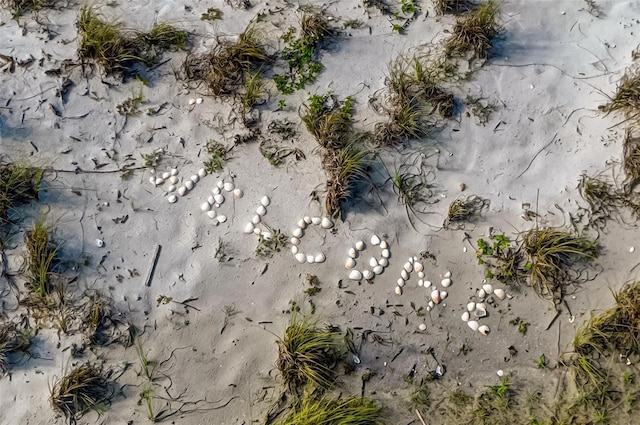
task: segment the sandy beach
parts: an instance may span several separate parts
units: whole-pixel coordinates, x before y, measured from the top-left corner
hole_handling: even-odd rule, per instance
[[[438,14],[433,1],[251,1],[176,2],[135,0],[94,5],[102,16],[131,30],[148,31],[159,21],[189,32],[186,49],[165,49],[153,65],[135,64],[131,73],[106,73],[102,64],[79,59],[81,3],[60,3],[14,17],[9,2],[0,9],[0,153],[2,164],[28,164],[44,171],[38,198],[10,209],[3,227],[0,324],[19,323],[32,331],[28,351],[10,355],[6,374],[0,374],[0,424],[139,424],[151,422],[222,425],[263,424],[286,389],[278,367],[278,342],[291,322],[306,317],[352,338],[357,352],[344,348],[330,396],[366,397],[374,402],[386,424],[505,423],[597,423],[587,406],[560,420],[580,384],[572,383],[570,365],[577,331],[593,316],[615,305],[614,293],[638,278],[638,228],[630,197],[599,213],[580,192],[581,176],[596,176],[623,188],[625,138],[634,124],[622,112],[602,110],[637,64],[640,3],[630,0],[499,1],[498,30],[487,59],[471,53],[449,56],[444,52],[460,14]],[[514,248],[528,230],[551,228],[582,236],[597,245],[597,254],[562,275],[563,292],[539,296],[525,276],[520,283],[498,279],[501,263],[491,245],[503,235]],[[389,120],[391,64],[401,57],[455,64],[455,71],[438,86],[453,99],[450,117],[422,109],[433,123],[425,133],[380,144],[380,127]],[[185,75],[184,60],[203,57],[224,40],[235,44],[248,26],[256,28],[272,61],[258,71],[264,88],[257,102],[242,110],[247,73],[233,93],[216,95],[207,83]],[[312,94],[341,106],[353,99],[347,122],[367,160],[333,217],[325,201],[331,156],[345,147],[324,146],[305,125]],[[327,20],[330,30],[314,54],[323,67],[314,80],[286,95],[273,82],[289,68],[281,53],[290,45],[280,37],[314,12]],[[50,405],[51,387],[71,369],[87,363],[100,365],[113,383],[104,407],[68,419]],[[47,279],[65,282],[67,304],[41,317],[30,304],[28,233],[42,219],[59,249]],[[104,339],[87,338],[85,308],[98,290],[111,312]],[[480,418],[462,413],[497,402],[480,395],[508,381],[513,400]],[[412,206],[393,183],[401,176],[421,182],[419,200]],[[610,404],[603,423],[634,423],[635,403],[625,410]],[[453,222],[449,206],[456,200],[476,200],[474,214]],[[214,145],[227,149],[220,168],[204,172]],[[628,373],[635,374],[638,356],[630,351],[624,354]],[[470,395],[469,408],[452,405],[452,393]],[[639,384],[630,378],[624,394],[637,394]],[[211,8],[221,11],[220,19],[200,19]],[[428,401],[415,402],[418,389],[428,393]],[[523,260],[519,273],[530,272],[531,261]],[[344,268],[353,248],[355,267]],[[259,242],[272,240],[284,233],[282,244]],[[482,253],[479,238],[490,246]],[[488,274],[487,263],[499,265]],[[360,279],[348,278],[357,269]]]

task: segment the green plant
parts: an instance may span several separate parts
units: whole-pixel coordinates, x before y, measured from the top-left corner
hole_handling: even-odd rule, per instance
[[[319,144],[324,148],[339,149],[345,145],[347,136],[352,132],[353,122],[353,99],[348,96],[342,103],[331,93],[323,95],[314,94],[309,97],[309,104],[303,106],[303,112],[301,118],[307,129],[314,137]]]
[[[9,222],[10,214],[15,208],[32,201],[37,201],[39,197],[39,193],[43,179],[44,170],[41,168],[25,164],[10,163],[0,159],[0,228]],[[4,234],[0,236],[4,239]]]
[[[498,36],[500,29],[498,22],[500,14],[500,8],[495,0],[489,0],[480,5],[477,9],[457,19],[452,31],[451,36],[446,40],[444,45],[445,51],[448,56],[462,55],[472,50],[479,59],[487,59],[490,55],[492,48],[492,40]]]
[[[113,317],[115,313],[115,309],[113,305],[113,300],[109,298],[99,291],[89,291],[85,293],[86,301],[83,307],[83,313],[82,322],[89,342],[102,345],[108,342],[107,330],[115,324]]]
[[[221,20],[222,18],[222,12],[219,8],[215,8],[211,7],[212,8],[208,8],[206,12],[201,15],[201,20],[204,21],[208,21]]]
[[[496,103],[488,102],[484,106],[482,102],[482,98],[478,97],[477,98],[469,95],[465,100],[465,102],[470,111],[477,119],[479,124],[483,126],[487,124],[493,112],[497,111],[497,107]]]
[[[620,112],[629,120],[636,122],[639,115],[640,107],[640,73],[636,70],[628,70],[618,82],[615,94],[612,96],[607,96],[609,101],[607,104],[601,105],[598,108],[608,114],[612,112]]]
[[[249,110],[255,106],[262,98],[266,94],[264,82],[261,77],[261,71],[259,70],[253,73],[249,72],[244,78],[244,86],[245,90],[241,98],[243,107],[245,110]]]
[[[103,412],[109,404],[114,394],[113,385],[110,379],[112,372],[104,370],[102,366],[91,363],[85,363],[65,373],[63,377],[55,382],[50,389],[50,404],[54,410],[65,417],[69,422],[73,424],[88,411],[92,410]]]
[[[635,134],[633,130],[627,129],[625,133],[625,136],[623,148],[623,165],[626,175],[626,187],[625,189],[626,193],[631,193],[640,180],[640,137]]]
[[[32,329],[28,327],[26,323],[19,323],[9,321],[0,323],[0,378],[9,372],[13,355],[28,355],[31,344],[35,335]]]
[[[138,109],[139,105],[144,101],[142,91],[141,89],[138,94],[131,97],[116,106],[117,111],[120,115],[127,116],[136,116],[140,114],[140,110]]]
[[[267,232],[263,232],[259,235],[258,244],[255,251],[257,257],[271,257],[275,253],[279,252],[288,244],[288,237],[278,229],[274,230],[271,229]]]
[[[348,199],[351,195],[351,191],[357,180],[369,179],[368,166],[371,162],[372,151],[365,149],[360,149],[356,146],[355,142],[351,142],[339,149],[329,151],[323,159],[323,166],[328,175],[326,186],[325,208],[328,214],[334,218],[340,217],[342,212],[342,203]]]
[[[164,149],[160,148],[148,154],[140,154],[144,162],[143,167],[149,169],[155,169],[159,165],[162,160],[164,156]]]
[[[228,256],[227,247],[228,249],[227,243],[220,238],[218,240],[218,244],[215,251],[214,256],[214,257],[219,263],[223,263],[229,261],[230,259]]]
[[[522,334],[522,335],[526,335],[528,328],[531,324],[532,323],[526,322],[519,317],[517,317],[514,319],[509,321],[509,324],[518,328],[518,332]]]
[[[52,227],[46,225],[43,218],[37,221],[32,229],[26,232],[27,258],[27,273],[29,281],[29,288],[38,296],[45,299],[50,293],[52,288],[50,278],[56,264],[57,255],[62,245],[53,242],[51,237]]]
[[[214,173],[223,169],[224,163],[228,160],[228,156],[229,150],[222,144],[213,140],[211,140],[206,143],[205,150],[209,156],[208,160],[203,161],[203,165],[208,174]]]
[[[285,386],[291,394],[297,394],[301,386],[309,385],[314,389],[321,391],[332,388],[335,384],[336,376],[335,367],[342,358],[344,349],[343,340],[333,328],[319,328],[316,322],[307,318],[299,319],[293,316],[282,339],[278,339],[278,359],[276,365],[282,376]],[[295,423],[309,423],[304,421]]]
[[[467,12],[471,10],[475,7],[474,3],[468,0],[433,0],[435,10],[437,15],[443,15],[449,13],[462,13]]]
[[[500,384],[492,386],[489,387],[491,393],[497,397],[500,398],[504,398],[507,394],[511,385],[511,384],[505,377],[501,377],[500,380]]]
[[[547,360],[543,352],[543,354],[540,355],[536,362],[536,365],[538,369],[547,369],[548,367],[548,365]]]
[[[138,358],[140,367],[138,374],[146,378],[147,381],[152,382],[154,378],[155,368],[156,365],[154,361],[150,360],[149,359],[147,352],[145,352],[143,347],[142,342],[139,338],[135,338],[135,344],[134,344]]]
[[[580,178],[578,189],[582,198],[586,201],[589,207],[593,222],[604,225],[604,222],[609,218],[620,208],[624,205],[625,201],[623,195],[619,193],[613,185],[599,175],[594,177],[588,176],[583,173]]]
[[[384,424],[380,407],[373,401],[366,398],[360,398],[352,397],[335,399],[324,396],[320,396],[312,394],[305,394],[298,404],[282,418],[274,423],[277,425],[380,425]]]
[[[33,12],[37,12],[41,10],[50,8],[54,8],[60,3],[55,0],[4,0],[0,2],[0,6],[5,7],[11,10],[14,19],[18,18],[26,13]]]

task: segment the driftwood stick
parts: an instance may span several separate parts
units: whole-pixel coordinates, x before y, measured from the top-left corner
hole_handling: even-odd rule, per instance
[[[415,411],[419,419],[422,424],[422,425],[426,425],[426,424],[422,416],[418,410],[417,408]]]
[[[159,257],[159,256],[161,249],[161,245],[158,244],[155,249],[155,252],[154,252],[152,261],[151,266],[148,271],[147,274],[145,281],[145,286],[150,287],[153,276]]]

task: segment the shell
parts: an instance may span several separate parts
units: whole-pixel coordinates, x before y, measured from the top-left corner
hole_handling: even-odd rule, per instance
[[[486,325],[482,325],[480,326],[479,326],[477,330],[478,330],[481,334],[486,336],[490,332],[490,328]]]
[[[194,105],[196,103],[196,99],[195,98],[191,98],[191,100],[190,98],[188,102],[189,104],[190,105]]]
[[[403,291],[402,287],[398,286],[396,286],[395,291],[396,294],[400,296],[403,294]]]
[[[300,240],[300,239],[294,236],[295,237],[291,237],[291,241],[290,239],[292,245],[299,245],[301,241]]]
[[[418,273],[423,271],[424,267],[422,263],[416,261],[415,263],[414,261],[413,267],[416,273],[417,271]]]
[[[306,258],[307,262],[311,264],[313,264],[315,261],[315,257],[312,255],[307,255]]]
[[[213,196],[209,196],[207,199],[207,202],[210,204],[214,204],[216,203],[214,198]]]
[[[188,189],[184,186],[179,186],[177,190],[179,195],[184,196],[186,194],[187,190]]]
[[[353,248],[351,248],[348,250],[348,254],[350,258],[356,258],[357,256],[357,251]]]
[[[262,197],[260,203],[261,201],[261,206],[262,204],[265,208],[266,207],[270,205],[270,198],[266,195]]]
[[[383,249],[381,253],[381,256],[384,258],[388,259],[390,257],[390,253],[388,249]]]
[[[254,217],[252,219],[252,223],[255,225],[259,224],[261,221],[261,217],[258,215],[254,215]]]
[[[441,280],[441,285],[445,288],[449,287],[452,283],[451,279],[450,278],[446,278]]]
[[[223,204],[225,200],[224,196],[221,194],[216,194],[218,195],[213,195],[213,197],[216,203],[221,204]]]
[[[189,180],[185,181],[184,185],[187,189],[188,190],[192,190],[194,186],[194,185],[193,181]]]
[[[200,177],[196,174],[195,174],[191,176],[190,179],[193,183],[197,183],[199,181]]]
[[[291,248],[291,253],[295,256],[297,253],[298,255],[299,250],[298,246],[294,245]]]
[[[199,168],[197,175],[201,178],[205,177],[207,174],[207,172],[205,168],[201,168],[200,170]]]
[[[410,275],[406,272],[407,271],[403,269],[402,271],[401,269],[401,278],[406,281],[409,280]]]
[[[378,260],[378,264],[383,267],[387,267],[388,265],[388,259],[386,258],[380,258],[382,259]]]
[[[261,229],[259,227],[255,227],[253,232],[254,234],[259,236],[261,233]]]
[[[319,225],[322,221],[323,220],[319,217],[312,217],[311,220],[312,224],[317,225]]]
[[[479,324],[478,322],[474,320],[471,320],[467,322],[467,325],[474,331],[478,330],[479,326]]]
[[[403,287],[405,284],[405,280],[401,278],[398,278],[397,283],[398,286]]]
[[[173,176],[177,176],[179,172],[178,169],[174,168],[173,167],[170,171],[170,175]]]
[[[162,179],[166,180],[170,178],[171,176],[170,172],[164,172],[162,175]]]
[[[297,224],[301,229],[305,229],[307,225],[307,223],[303,220],[305,219],[301,219],[299,220],[298,220]]]
[[[157,186],[162,185],[164,183],[164,179],[160,177],[156,177],[158,178],[155,178],[154,184]]]
[[[239,199],[243,197],[244,195],[243,191],[241,189],[237,188],[235,190],[234,188],[233,194],[236,199]]]
[[[169,203],[173,203],[177,202],[177,196],[175,195],[171,195],[167,197],[167,199]]]
[[[419,331],[426,331],[427,327],[426,324],[422,323],[418,326]]]
[[[467,305],[467,311],[472,312],[476,309],[476,303],[474,302],[469,302]]]
[[[369,280],[373,278],[374,277],[374,273],[370,270],[367,269],[362,272],[363,277],[365,280]]]
[[[469,321],[470,317],[470,315],[468,311],[465,311],[461,316],[462,321],[467,322]]]
[[[477,292],[477,297],[481,299],[485,298],[486,297],[486,293],[485,293],[484,289],[479,289]]]
[[[211,192],[213,195],[217,195],[221,193],[221,192],[220,188],[216,187],[214,187],[211,191]]]
[[[265,231],[261,233],[262,237],[264,240],[268,240],[272,239],[273,236],[272,232],[268,231]]]
[[[352,269],[355,265],[355,260],[352,258],[348,258],[345,263],[345,268],[350,269]]]
[[[300,228],[296,228],[292,231],[292,235],[295,237],[299,238],[303,236],[303,230]]]
[[[305,254],[300,252],[299,251],[296,255],[295,253],[295,259],[300,263],[305,263],[307,258]]]
[[[253,233],[255,227],[253,223],[250,222],[246,224],[244,228],[244,232],[245,234],[249,234]]]
[[[325,229],[329,229],[333,227],[334,225],[332,221],[328,218],[327,217],[323,217],[321,221],[321,227]]]
[[[381,249],[386,249],[388,248],[388,244],[385,240],[381,241],[379,246],[380,246]]]
[[[443,276],[445,278],[451,278],[452,274],[451,271],[447,271]]]
[[[505,294],[506,295],[504,290],[500,288],[496,288],[493,293],[494,293],[495,296],[501,300],[502,300],[505,298]]]
[[[95,242],[97,247],[101,247],[100,248],[105,246],[105,244],[104,240],[100,239],[96,239]]]
[[[170,176],[172,177],[168,177],[170,178],[168,179],[170,183],[174,185],[178,183],[179,182],[179,178],[176,176]]]
[[[439,292],[440,296],[440,299],[443,300],[447,298],[448,294],[448,292],[446,291],[441,291]]]
[[[360,251],[364,250],[365,246],[363,241],[358,241],[354,244],[356,250]]]
[[[420,271],[416,274],[418,274],[418,278],[423,279],[424,279],[425,275],[424,272]]]
[[[379,245],[381,243],[381,239],[376,235],[373,235],[370,241],[372,245]]]
[[[373,257],[371,257],[369,261],[369,264],[372,268],[377,266],[379,265],[377,259]]]
[[[212,219],[216,217],[216,213],[215,210],[210,210],[206,212],[207,216],[211,219]]]
[[[424,286],[424,281],[421,279],[419,279],[418,282],[418,286],[420,287]]]
[[[150,178],[149,176],[149,182],[154,185],[155,185],[155,177],[151,176]]]
[[[407,273],[411,273],[413,270],[413,266],[411,262],[406,262],[403,267],[404,269]]]
[[[304,216],[303,219],[304,221],[307,225],[312,223],[312,221],[311,217],[307,216]]]
[[[170,185],[169,187],[168,185],[167,192],[169,193],[173,192],[177,189],[175,185]]]
[[[487,295],[491,295],[493,292],[493,288],[491,284],[487,283],[485,283],[482,287],[486,294]]]
[[[373,268],[373,272],[377,275],[379,275],[383,273],[384,269],[382,266],[378,265],[374,267]]]
[[[428,302],[428,306],[427,309],[429,310],[434,308],[435,307],[435,303],[431,300]]]
[[[262,205],[261,205],[256,209],[256,213],[261,216],[264,216],[266,213],[266,208]]]
[[[203,202],[200,207],[201,211],[206,212],[210,210],[211,210],[211,204],[208,203],[210,202]]]
[[[221,188],[222,190],[224,186],[224,182],[223,180],[219,180],[216,184],[217,188],[221,190]]]
[[[503,377],[504,375],[504,371],[500,369],[501,370],[499,370],[496,372],[499,377]]]
[[[440,297],[440,291],[436,290],[433,290],[431,293],[430,297],[434,304],[439,304],[441,300]]]
[[[221,215],[217,216],[217,219],[219,223],[223,223],[227,221],[227,216],[225,215]]]
[[[358,281],[362,279],[362,277],[363,277],[361,272],[357,270],[352,270],[348,276],[350,280]]]
[[[202,104],[203,100],[203,98],[197,98],[195,101],[196,104]]]
[[[326,257],[324,253],[317,253],[314,259],[316,263],[323,263],[326,259]]]
[[[223,189],[228,192],[232,192],[235,188],[235,185],[231,182],[227,182],[223,184]]]
[[[476,309],[482,309],[486,310],[487,308],[486,304],[484,303],[476,303]]]
[[[486,310],[483,308],[476,307],[475,312],[474,310],[474,315],[479,318],[485,317],[487,314]]]

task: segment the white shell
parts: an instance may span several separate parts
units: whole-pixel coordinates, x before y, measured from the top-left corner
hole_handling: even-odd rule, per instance
[[[235,185],[231,182],[227,182],[223,184],[223,189],[228,192],[232,192],[235,188]]]
[[[244,195],[243,191],[241,189],[237,188],[235,190],[234,188],[233,194],[236,199],[239,199],[243,197]]]
[[[256,213],[261,216],[264,216],[266,213],[266,208],[262,205],[261,205],[256,209]]]
[[[103,247],[105,246],[105,242],[101,239],[96,239],[95,242],[97,247]]]
[[[472,312],[476,309],[476,303],[474,302],[469,302],[467,305],[467,311]]]
[[[348,258],[345,263],[345,268],[350,269],[354,267],[355,266],[355,262],[354,259],[350,258]]]
[[[432,286],[432,282],[428,280],[424,280],[424,284],[425,288],[428,288]]]
[[[416,273],[417,271],[418,273],[423,271],[424,267],[422,263],[416,261],[415,263],[414,261],[413,267]]]
[[[223,223],[227,221],[227,216],[225,215],[221,215],[217,216],[217,219],[219,223]]]
[[[362,277],[363,277],[361,272],[357,270],[352,270],[349,275],[349,279],[352,280],[358,281],[362,279]]]
[[[154,185],[156,184],[155,181],[156,180],[155,177],[151,176],[149,179],[149,182]]]
[[[319,217],[312,217],[311,220],[312,224],[317,225],[319,225],[322,221],[323,220]]]
[[[184,186],[179,186],[177,190],[179,195],[184,196],[186,194],[187,190],[188,189]]]
[[[188,102],[189,104],[190,105],[194,105],[196,103],[196,99],[195,98],[191,98],[191,100],[190,98]]]
[[[477,330],[483,335],[486,335],[490,332],[490,328],[486,325],[480,325]]]
[[[293,236],[298,238],[302,237],[303,233],[302,229],[300,228],[295,228],[292,232],[292,234]]]
[[[304,216],[303,219],[306,224],[311,224],[312,222],[312,221],[311,217],[307,216]]]
[[[216,187],[214,187],[211,191],[211,192],[213,195],[217,195],[221,193],[221,192],[220,188]]]
[[[412,264],[413,264],[415,260],[414,261],[414,257],[409,257],[408,260],[409,263]]]
[[[409,275],[406,271],[406,270],[402,269],[404,270],[401,270],[401,278],[406,281],[409,280]]]
[[[493,288],[491,284],[487,283],[485,283],[482,287],[486,294],[487,295],[491,295],[493,292]]]
[[[355,249],[354,248],[350,248],[348,251],[348,254],[350,258],[355,258],[357,257],[357,253]]]
[[[259,227],[255,227],[253,233],[256,235],[260,235],[261,233],[261,229]]]
[[[425,331],[427,328],[426,324],[422,323],[418,326],[418,329],[421,331]]]
[[[503,377],[504,375],[504,371],[500,369],[501,370],[499,370],[496,372],[499,377]]]
[[[381,249],[386,249],[388,248],[388,244],[385,240],[381,241],[379,246],[380,246]]]
[[[221,204],[223,204],[225,200],[224,196],[221,194],[216,194],[218,195],[213,195],[213,197],[216,203]]]
[[[387,258],[387,260],[390,256],[390,253],[388,249],[384,249],[383,251],[382,249],[381,255],[383,258]]]
[[[434,304],[439,304],[440,300],[440,291],[437,290],[437,289],[432,291],[430,297]]]
[[[424,286],[424,281],[421,279],[419,279],[418,282],[418,286],[420,287]]]
[[[303,219],[299,219],[301,220],[298,220],[297,224],[299,228],[304,229],[306,228],[307,224]]]
[[[262,206],[266,207],[270,205],[270,198],[266,195],[262,197],[260,202]]]
[[[357,241],[355,244],[355,249],[359,251],[362,251],[364,248],[364,242],[362,241]]]
[[[485,298],[486,297],[486,293],[485,293],[484,289],[479,289],[477,292],[477,297],[481,299]]]
[[[440,291],[439,293],[441,301],[442,300],[443,300],[447,298],[448,294],[448,292],[446,291]]]
[[[364,279],[369,280],[373,278],[374,276],[373,272],[372,271],[367,269],[368,270],[364,270],[362,273]]]
[[[487,314],[485,309],[477,307],[474,312],[474,315],[479,318],[485,317]]]
[[[380,238],[376,235],[373,235],[371,238],[371,244],[374,245],[379,245],[381,242]]]
[[[428,305],[427,309],[429,312],[429,310],[434,308],[435,306],[435,304],[431,299],[428,303]]]
[[[170,178],[168,179],[170,183],[175,185],[176,184],[179,182],[179,178],[176,176],[170,176],[172,177],[168,177]]]
[[[189,190],[193,189],[194,185],[193,181],[189,180],[187,180],[186,182],[185,180],[184,186]]]
[[[466,322],[469,321],[470,317],[470,315],[468,311],[465,311],[461,316],[462,321]]]
[[[373,268],[373,272],[377,275],[382,274],[384,270],[384,268],[382,266],[378,265],[374,267]]]
[[[371,257],[369,261],[369,265],[373,268],[373,267],[377,267],[379,265],[377,259],[373,257]]]
[[[295,256],[297,253],[298,255],[299,250],[298,246],[294,245],[291,248],[291,253]]]
[[[418,278],[423,279],[424,279],[425,275],[423,271],[420,271],[416,274],[418,274]]]
[[[164,172],[162,175],[162,179],[166,180],[170,178],[171,176],[170,172]]]
[[[244,232],[245,234],[249,234],[253,233],[255,227],[253,223],[250,222],[246,224],[244,228]]]
[[[205,212],[211,210],[211,204],[208,203],[210,202],[203,202],[200,207],[201,211]]]
[[[210,196],[207,198],[207,202],[212,205],[216,203],[215,200],[216,199],[212,196]]]
[[[323,263],[326,259],[326,255],[325,257],[324,253],[317,253],[314,259],[316,263]]]
[[[175,185],[169,185],[167,189],[168,194],[169,193],[173,192],[177,189]]]
[[[325,229],[329,229],[333,227],[334,225],[332,221],[328,218],[327,217],[323,217],[321,221],[321,227]]]
[[[197,98],[195,101],[196,104],[202,104],[203,100],[203,98]]]
[[[400,296],[401,295],[403,294],[403,290],[402,287],[398,286],[396,286],[395,291],[396,294]]]
[[[500,288],[496,288],[493,293],[494,293],[495,296],[501,300],[502,300],[505,298],[505,294],[506,295],[504,290]]]
[[[467,322],[467,325],[474,331],[478,330],[479,324],[477,321],[471,320]]]
[[[307,262],[311,264],[315,262],[315,257],[312,255],[307,255]]]
[[[403,287],[405,284],[405,280],[401,278],[398,278],[397,283],[398,286]]]
[[[173,176],[177,176],[179,172],[178,171],[176,168],[172,168],[170,171],[170,175]]]
[[[259,224],[261,221],[261,217],[258,215],[254,215],[254,217],[252,219],[252,223],[255,225]]]
[[[164,179],[160,177],[156,177],[158,178],[155,178],[155,185],[158,186],[163,184],[164,183]]]
[[[486,310],[487,308],[486,304],[484,303],[476,303],[476,309],[482,309]]]
[[[190,179],[193,183],[197,183],[199,180],[199,176],[196,174],[195,174],[191,176]]]
[[[443,276],[445,278],[451,278],[452,274],[451,271],[447,271]]]
[[[388,259],[384,258],[380,258],[382,259],[378,260],[378,264],[383,267],[387,267],[388,265]]]
[[[224,186],[224,182],[223,180],[219,180],[216,184],[217,188],[221,190],[221,188],[222,190]]]
[[[207,170],[206,172],[205,168],[202,168],[198,170],[198,173],[199,177],[203,178],[204,177],[207,175]]]
[[[307,258],[305,254],[300,252],[296,254],[295,253],[295,258],[298,262],[303,263],[305,263]]]
[[[446,288],[450,286],[452,282],[450,278],[446,278],[441,280],[441,285]]]
[[[294,236],[295,237],[291,237],[291,241],[290,239],[292,245],[299,245],[301,241],[300,240],[300,239]]]
[[[206,212],[207,216],[212,219],[216,217],[216,213],[215,210],[210,210]]]
[[[406,262],[403,267],[404,269],[407,273],[411,273],[413,270],[413,266],[411,262]]]
[[[272,239],[273,235],[272,232],[268,231],[264,231],[263,233],[262,231],[262,238],[266,240],[268,240]]]

